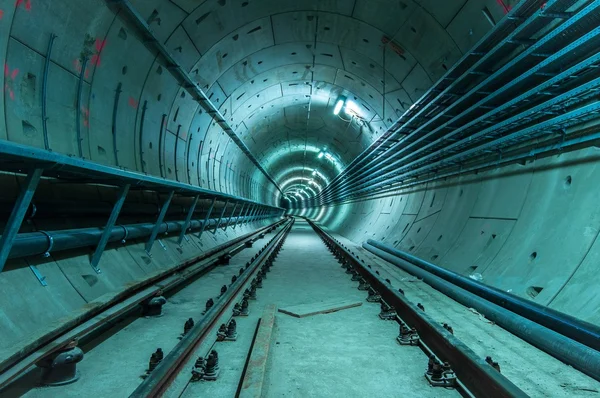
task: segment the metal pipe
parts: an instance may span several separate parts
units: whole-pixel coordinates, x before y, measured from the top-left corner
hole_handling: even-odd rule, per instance
[[[398,257],[365,242],[362,246],[372,253],[397,266],[409,273],[421,279],[435,289],[469,308],[473,308],[486,317],[511,333],[593,378],[600,381],[600,352],[595,350],[550,329],[480,297],[424,270]]]
[[[18,234],[14,240],[10,253],[8,257],[10,259],[41,255],[48,251],[50,237],[53,243],[51,253],[85,247],[93,247],[98,245],[103,232],[103,228],[82,228],[80,229],[24,233]],[[112,228],[108,238],[108,243],[122,241],[126,239],[135,239],[144,238],[150,236],[156,223],[141,223],[139,224],[117,225]],[[184,220],[163,222],[158,229],[158,234],[162,234],[167,231],[172,232],[179,232],[183,226]],[[212,218],[205,221],[191,220],[188,231],[192,232],[200,230],[205,223],[207,228],[215,227],[218,219]]]
[[[479,282],[425,261],[415,256],[393,248],[375,240],[369,239],[368,244],[411,263],[416,266],[451,283],[520,315],[590,347],[600,351],[600,327],[531,301]]]

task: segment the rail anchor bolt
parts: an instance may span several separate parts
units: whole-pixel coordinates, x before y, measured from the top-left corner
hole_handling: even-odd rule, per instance
[[[380,319],[385,320],[395,320],[396,318],[396,312],[394,308],[390,306],[386,303],[382,301],[380,306],[381,310],[379,314]]]
[[[168,301],[164,297],[160,296],[156,296],[148,300],[142,304],[142,312],[143,316],[148,317],[158,317],[162,316],[162,306]]]
[[[36,366],[42,368],[41,377],[41,384],[49,386],[58,386],[73,383],[79,379],[79,375],[75,366],[83,359],[84,354],[82,350],[76,346],[77,342],[73,341],[63,349],[59,350],[37,362]]]

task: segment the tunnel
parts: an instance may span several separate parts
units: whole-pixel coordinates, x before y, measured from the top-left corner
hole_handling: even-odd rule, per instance
[[[0,86],[0,396],[29,397],[198,397],[443,397],[453,395],[485,397],[589,397],[600,394],[600,183],[600,0],[0,0]]]

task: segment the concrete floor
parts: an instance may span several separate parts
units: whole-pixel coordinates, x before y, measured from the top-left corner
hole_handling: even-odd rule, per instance
[[[457,396],[456,391],[436,389],[429,386],[423,376],[427,361],[425,356],[417,347],[401,347],[395,341],[398,331],[397,323],[378,319],[379,305],[365,302],[366,294],[356,289],[358,282],[352,282],[309,225],[304,220],[297,220],[261,289],[257,289],[257,301],[250,301],[250,317],[238,319],[238,341],[231,343],[217,343],[215,347],[219,353],[221,373],[218,381],[186,384],[187,374],[166,395],[170,397],[180,396],[181,388],[185,389],[182,397],[212,396],[217,397],[229,397],[234,396],[258,319],[267,305],[274,304],[279,308],[293,305],[315,303],[337,299],[363,301],[361,306],[327,314],[298,318],[277,312],[262,397],[354,397],[363,396],[386,397],[436,397]],[[211,347],[207,344],[197,352],[205,354]]]
[[[276,303],[279,307],[339,299],[354,299],[364,302],[361,306],[333,313],[300,318],[296,318],[280,313],[276,316],[272,350],[269,357],[265,397],[367,397],[441,397],[459,395],[454,391],[429,387],[423,375],[427,362],[426,356],[416,347],[400,347],[395,340],[399,329],[395,322],[383,321],[378,318],[379,305],[365,302],[366,293],[357,290],[358,282],[353,283],[306,221],[297,220],[270,275],[269,280],[259,297],[260,304]]]

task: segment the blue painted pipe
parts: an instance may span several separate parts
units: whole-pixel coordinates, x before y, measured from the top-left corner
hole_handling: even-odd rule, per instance
[[[401,251],[377,241],[369,239],[366,243],[410,263],[428,272],[495,304],[544,326],[600,352],[600,327],[547,307],[468,278],[446,269],[430,263],[408,253]]]

